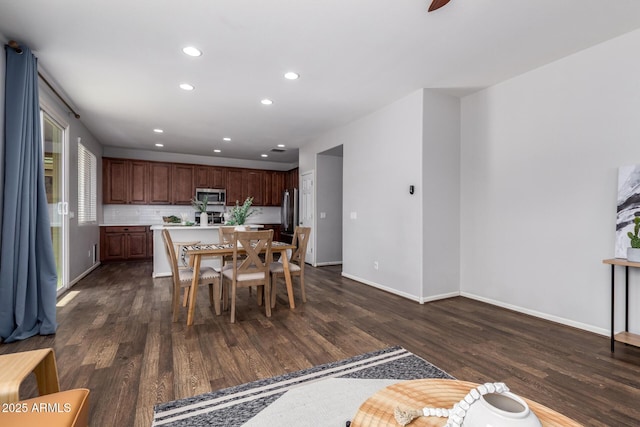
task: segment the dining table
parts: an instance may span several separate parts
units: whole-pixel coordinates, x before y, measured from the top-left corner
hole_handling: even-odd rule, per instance
[[[211,257],[223,257],[229,255],[233,255],[235,247],[233,243],[204,243],[200,244],[183,246],[183,250],[189,257],[189,262],[194,271],[192,284],[189,291],[188,302],[187,325],[190,326],[193,324],[197,292],[199,280],[201,259]],[[295,305],[292,282],[289,265],[288,252],[296,249],[296,245],[287,242],[273,241],[271,245],[271,249],[272,253],[276,252],[280,254],[279,260],[283,263],[284,276],[289,300],[290,309],[294,309]],[[265,301],[265,304],[270,302]]]

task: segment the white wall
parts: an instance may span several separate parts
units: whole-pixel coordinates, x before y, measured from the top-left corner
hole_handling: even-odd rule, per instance
[[[342,156],[318,154],[317,158],[316,191],[316,212],[315,221],[317,238],[316,242],[315,265],[323,265],[338,264],[342,262],[342,254],[343,188],[343,161]]]
[[[640,31],[636,31],[581,52],[464,98],[462,102],[461,201],[461,291],[465,294],[605,334],[609,329],[610,268],[602,264],[602,259],[613,257],[616,215],[617,167],[640,162],[640,57],[634,53],[640,49]],[[638,282],[632,287],[632,331],[639,331],[640,300]],[[630,283],[640,279],[636,273]]]
[[[423,103],[423,133],[422,186],[415,189],[423,194],[423,263],[423,300],[430,300],[459,294],[460,218],[460,98],[425,89]]]
[[[460,103],[458,98],[427,90],[419,90],[357,121],[327,133],[300,150],[300,171],[317,169],[317,182],[320,187],[320,169],[317,162],[325,160],[316,154],[338,145],[343,145],[343,275],[420,302],[459,294],[459,210],[460,188],[459,158],[460,148]],[[317,253],[322,252],[321,241],[317,241]],[[414,195],[409,194],[409,185],[414,185]],[[317,206],[315,211],[316,219],[322,208]],[[351,219],[351,213],[356,213],[357,219]],[[377,260],[378,269],[373,268]]]

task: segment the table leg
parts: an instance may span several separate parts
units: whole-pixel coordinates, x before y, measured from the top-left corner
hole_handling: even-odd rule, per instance
[[[615,349],[614,342],[615,344],[614,333],[614,307],[615,291],[614,293],[615,287],[615,267],[612,263],[611,268],[611,336],[610,340],[611,352],[613,353]]]
[[[191,288],[189,294],[189,299],[187,321],[187,326],[191,326],[193,324],[193,320],[195,309],[197,291],[199,282],[200,272],[201,254],[193,254],[193,278]]]
[[[625,265],[625,332],[629,332],[629,321],[628,323],[629,313],[629,267]]]
[[[281,257],[283,265],[284,275],[288,295],[289,299],[290,308],[293,309],[295,308],[295,304],[291,276],[289,267],[289,263],[287,255],[286,250],[282,250],[281,253]]]

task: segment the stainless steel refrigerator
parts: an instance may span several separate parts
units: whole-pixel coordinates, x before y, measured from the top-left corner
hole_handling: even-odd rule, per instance
[[[298,213],[298,191],[297,187],[292,189],[286,189],[283,193],[281,212],[281,235],[284,240],[291,241],[293,236],[295,227],[299,224]]]

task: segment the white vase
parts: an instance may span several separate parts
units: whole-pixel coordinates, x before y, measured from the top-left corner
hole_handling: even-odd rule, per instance
[[[234,229],[236,231],[246,231],[249,229],[244,225],[236,225]],[[242,247],[242,246],[241,242],[238,242],[238,247]]]
[[[471,405],[464,418],[462,426],[486,427],[490,426],[497,427],[541,427],[541,423],[537,417],[529,408],[526,402],[518,396],[509,392],[503,393],[488,393],[482,396],[475,402]]]
[[[640,262],[640,248],[636,248],[628,247],[627,250],[627,260],[631,262]]]
[[[200,226],[207,226],[208,220],[208,214],[205,212],[201,212],[200,215]]]

